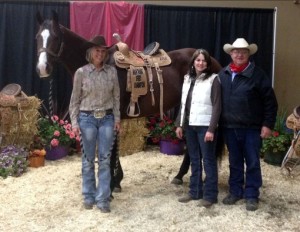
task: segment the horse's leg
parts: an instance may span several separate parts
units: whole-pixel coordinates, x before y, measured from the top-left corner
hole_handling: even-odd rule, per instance
[[[123,172],[120,161],[119,156],[119,136],[117,133],[117,135],[114,142],[111,157],[111,191],[112,193],[115,189],[115,192],[120,192],[121,190],[121,186],[120,184],[123,178]]]
[[[186,149],[183,160],[180,167],[178,174],[175,176],[171,182],[172,184],[179,185],[183,184],[183,176],[187,174],[190,166],[190,158],[188,152],[188,150]]]

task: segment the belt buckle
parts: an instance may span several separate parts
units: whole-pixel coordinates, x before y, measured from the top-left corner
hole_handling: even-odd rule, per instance
[[[94,110],[94,117],[100,119],[98,118],[103,118],[106,114],[106,112],[102,110],[98,109]]]

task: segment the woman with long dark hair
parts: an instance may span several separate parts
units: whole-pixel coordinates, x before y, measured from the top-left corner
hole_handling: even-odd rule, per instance
[[[178,138],[182,138],[184,130],[186,138],[188,151],[190,157],[191,167],[190,188],[189,193],[179,199],[179,202],[185,203],[194,200],[202,199],[200,206],[209,207],[218,202],[218,175],[216,149],[217,135],[216,135],[221,109],[221,98],[220,83],[217,74],[212,73],[211,68],[211,59],[209,53],[203,49],[196,50],[191,59],[189,72],[185,75],[182,90],[181,105],[176,122],[177,127],[176,131]],[[205,181],[202,176],[203,168],[205,172]]]

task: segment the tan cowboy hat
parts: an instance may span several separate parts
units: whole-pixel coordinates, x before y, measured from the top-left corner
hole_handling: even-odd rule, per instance
[[[237,38],[232,45],[230,44],[225,44],[223,47],[224,51],[228,54],[230,54],[231,50],[236,49],[248,49],[250,51],[250,55],[252,55],[256,53],[258,48],[256,44],[253,44],[255,43],[249,45],[247,41],[243,38]]]
[[[108,48],[104,37],[101,35],[97,35],[99,36],[96,36],[89,41],[88,42],[88,48],[95,47],[93,46]]]

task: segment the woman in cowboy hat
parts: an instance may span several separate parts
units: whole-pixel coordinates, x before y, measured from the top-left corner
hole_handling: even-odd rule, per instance
[[[104,213],[110,212],[110,197],[111,193],[110,186],[111,179],[110,164],[111,150],[115,134],[120,128],[120,92],[116,68],[104,63],[107,56],[107,45],[103,36],[95,36],[89,43],[86,54],[86,58],[89,63],[77,70],[74,76],[74,80],[73,89],[70,102],[69,110],[73,131],[77,134],[81,133],[84,152],[82,156],[82,193],[84,197],[84,207],[87,209],[92,209],[94,204]],[[95,179],[95,152],[98,144],[98,180]]]
[[[222,92],[222,110],[220,124],[224,132],[225,140],[229,153],[229,165],[230,169],[229,184],[229,194],[223,199],[223,203],[227,205],[233,205],[240,199],[245,198],[247,210],[253,211],[258,208],[259,196],[259,189],[262,185],[262,179],[260,163],[260,150],[263,138],[270,136],[275,123],[278,105],[270,80],[264,71],[249,60],[250,55],[256,54],[257,48],[257,44],[250,44],[243,38],[237,38],[233,44],[225,44],[223,48],[225,52],[231,56],[232,62],[221,70],[219,74]],[[246,165],[244,169],[244,161]]]

